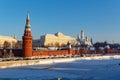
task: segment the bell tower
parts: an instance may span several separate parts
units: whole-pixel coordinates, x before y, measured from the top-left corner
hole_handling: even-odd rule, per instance
[[[81,39],[84,40],[84,30],[82,28],[81,33]]]
[[[23,43],[23,47],[22,45],[23,51],[23,57],[27,58],[31,58],[32,56],[32,37],[30,25],[30,20],[29,13],[27,13],[27,15],[25,27],[24,33],[22,37]]]

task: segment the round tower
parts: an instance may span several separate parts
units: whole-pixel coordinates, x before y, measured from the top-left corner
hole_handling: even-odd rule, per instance
[[[24,33],[22,38],[23,40],[23,48],[22,46],[23,50],[23,57],[27,58],[31,58],[32,56],[32,37],[30,25],[30,19],[29,14],[27,14],[26,23]]]

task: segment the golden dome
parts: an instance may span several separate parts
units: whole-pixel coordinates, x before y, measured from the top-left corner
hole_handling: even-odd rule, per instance
[[[82,32],[84,32],[83,28],[81,31]]]

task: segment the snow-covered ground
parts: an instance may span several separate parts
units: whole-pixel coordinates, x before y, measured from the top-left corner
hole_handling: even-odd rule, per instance
[[[53,63],[49,64],[44,64],[29,66],[20,67],[12,68],[0,69],[0,80],[57,80],[58,76],[59,78],[60,76],[61,80],[120,80],[120,55],[111,55],[113,56],[93,57],[89,57],[77,58],[74,60],[65,61],[61,63],[59,62],[54,61]]]

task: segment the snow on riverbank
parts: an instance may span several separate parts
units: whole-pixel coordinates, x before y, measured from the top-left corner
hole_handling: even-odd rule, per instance
[[[120,72],[120,55],[106,55],[106,56],[88,57],[73,58],[59,59],[50,59],[44,60],[44,59],[40,61],[40,64],[34,65],[25,66],[21,67],[12,68],[0,69],[1,74],[0,75],[0,80],[57,80],[58,77],[62,78],[62,80],[120,80],[120,76],[119,78]]]
[[[57,63],[70,62],[78,60],[103,60],[116,59],[120,59],[120,55],[106,55],[102,56],[95,56],[87,57],[83,57],[69,58],[62,58],[58,59],[60,58],[56,59],[46,59],[40,60],[40,64],[50,64]]]
[[[32,60],[28,60],[14,61],[10,61],[0,62],[0,68],[7,68],[12,67],[25,66],[32,65],[45,64],[50,64],[59,63],[68,62],[72,62],[78,60],[100,60],[113,59],[120,59],[120,55],[106,55],[102,56],[97,56],[85,57],[81,57],[67,58],[62,58],[50,59],[46,59]]]

